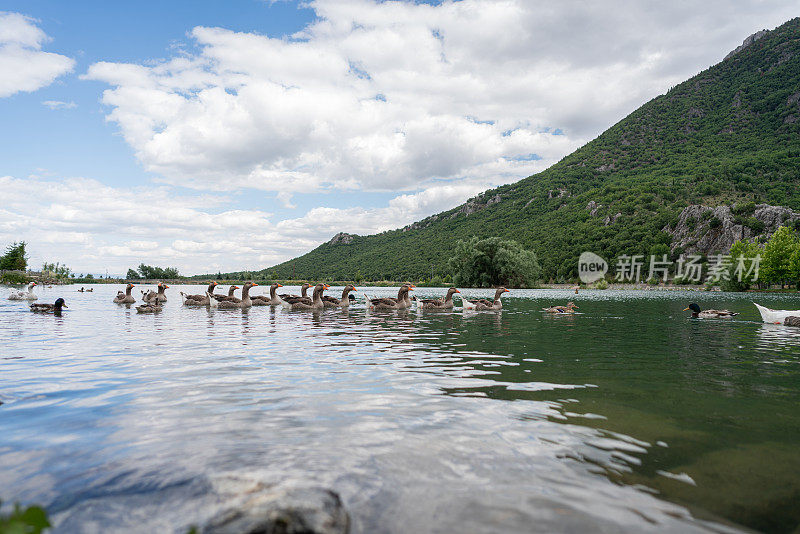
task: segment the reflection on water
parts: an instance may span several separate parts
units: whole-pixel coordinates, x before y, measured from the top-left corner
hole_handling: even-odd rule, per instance
[[[110,302],[118,288],[98,285],[93,293],[76,293],[69,287],[42,290],[40,302],[64,296],[70,308],[61,318],[26,313],[24,303],[0,301],[0,333],[4,347],[0,367],[0,499],[46,504],[62,531],[118,529],[179,532],[213,514],[222,504],[219,496],[253,480],[314,482],[339,491],[351,515],[355,532],[498,531],[721,531],[738,524],[770,532],[791,532],[799,525],[800,463],[800,331],[762,323],[750,301],[737,295],[665,292],[513,291],[502,312],[398,311],[332,310],[310,313],[263,306],[245,310],[183,309],[174,293],[161,314],[145,315]],[[693,320],[679,310],[695,299],[704,307],[722,306],[742,312],[735,320]],[[575,300],[582,313],[560,317],[542,313],[541,307]],[[787,297],[771,297],[763,303],[778,308],[800,308]],[[439,295],[444,290],[420,290],[421,295]],[[465,289],[467,298],[489,293]],[[391,295],[387,289],[370,291],[376,296]]]

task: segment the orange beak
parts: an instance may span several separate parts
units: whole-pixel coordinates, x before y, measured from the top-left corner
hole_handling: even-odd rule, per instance
[[[411,286],[409,289],[409,291],[411,291],[415,290],[415,286]]]
[[[260,284],[256,283],[251,284],[254,286],[258,286]]]
[[[355,288],[353,288],[352,291],[359,291]]]
[[[324,284],[324,289],[326,290],[330,288],[330,286],[326,284]]]
[[[281,284],[277,284],[276,287],[283,287],[283,285]]]
[[[459,293],[461,292],[457,289],[456,288],[455,293]]]
[[[164,286],[165,289],[170,287],[171,286],[165,285]]]
[[[681,311],[685,311],[690,310],[689,306],[688,308],[687,306],[686,308]]]
[[[504,292],[509,292],[511,291],[506,289]]]

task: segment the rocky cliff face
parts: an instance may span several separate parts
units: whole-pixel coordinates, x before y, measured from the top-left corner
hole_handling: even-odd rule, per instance
[[[674,252],[679,246],[686,253],[708,254],[728,252],[733,243],[738,240],[750,240],[759,237],[769,238],[781,225],[794,225],[796,221],[800,221],[800,214],[784,207],[758,204],[751,214],[740,212],[738,217],[733,213],[737,206],[720,206],[712,207],[701,205],[692,205],[683,209],[674,228],[666,226],[663,230],[673,237],[671,248]]]
[[[328,243],[330,245],[348,245],[352,243],[354,238],[357,237],[356,235],[343,232],[340,232],[333,237]]]

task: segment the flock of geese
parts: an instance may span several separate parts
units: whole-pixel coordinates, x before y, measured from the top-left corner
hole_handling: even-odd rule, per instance
[[[359,291],[352,285],[345,285],[340,298],[323,294],[330,286],[324,283],[313,284],[303,283],[300,295],[277,292],[284,285],[277,283],[270,284],[268,294],[250,296],[250,290],[260,284],[248,281],[241,288],[235,284],[229,287],[227,295],[214,293],[219,283],[212,281],[202,294],[188,294],[180,292],[183,305],[193,307],[210,307],[222,309],[240,309],[255,306],[280,306],[295,310],[318,310],[326,308],[336,308],[347,309],[355,299],[353,293]],[[407,283],[401,286],[396,297],[373,298],[365,295],[368,309],[400,310],[415,307],[420,309],[443,310],[454,309],[453,296],[461,291],[451,286],[443,297],[436,299],[418,299],[409,295],[417,286]],[[167,301],[166,290],[170,286],[159,282],[156,291],[142,291],[142,304],[135,307],[138,313],[159,313]],[[800,310],[773,310],[754,303],[765,322],[795,326],[800,326]],[[496,288],[494,299],[469,299],[462,297],[462,310],[497,311],[502,309],[501,296],[510,291],[504,287]],[[734,317],[740,313],[727,310],[703,310],[694,302],[682,311],[691,311],[694,318],[717,319]],[[30,304],[30,311],[60,315],[63,308],[68,308],[63,298],[58,298],[53,304],[35,303]],[[25,290],[13,291],[8,298],[12,300],[38,301],[33,289],[38,284],[32,281]],[[136,304],[136,299],[132,293],[135,284],[128,283],[124,291],[119,291],[112,302],[119,304]],[[574,314],[578,308],[573,301],[564,306],[559,305],[543,308],[544,312],[555,314]],[[241,297],[235,297],[235,291],[241,289]],[[308,296],[308,290],[313,288],[312,295]],[[82,287],[78,292],[90,291]]]
[[[353,292],[359,291],[352,285],[345,285],[340,298],[323,294],[330,286],[324,283],[313,284],[305,283],[301,286],[301,294],[277,293],[282,284],[274,283],[269,286],[269,293],[261,295],[250,295],[250,290],[260,284],[248,281],[241,287],[231,284],[227,295],[214,293],[219,283],[212,281],[202,294],[188,294],[180,292],[184,306],[203,307],[212,307],[222,309],[248,308],[254,306],[281,306],[296,310],[317,310],[327,308],[348,308],[355,299]],[[461,291],[454,287],[449,288],[445,296],[437,299],[418,299],[408,294],[417,287],[408,283],[401,286],[396,297],[366,298],[368,309],[407,309],[415,306],[422,309],[454,309],[453,296]],[[165,291],[170,287],[163,283],[159,283],[156,291],[142,292],[143,304],[135,307],[139,313],[158,313],[167,299]],[[494,299],[462,299],[463,308],[477,311],[500,310],[502,306],[501,297],[508,289],[501,287],[496,290]],[[124,292],[120,290],[112,302],[120,304],[134,304],[136,300],[132,293],[135,284],[128,283]],[[241,296],[237,297],[234,292],[241,289]],[[312,295],[308,296],[308,289],[312,289]]]

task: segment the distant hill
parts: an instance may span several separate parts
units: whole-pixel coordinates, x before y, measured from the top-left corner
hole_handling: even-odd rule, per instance
[[[518,240],[538,254],[546,279],[564,280],[576,276],[578,255],[588,249],[611,260],[620,254],[635,254],[725,251],[735,238],[768,235],[781,223],[800,220],[800,159],[800,17],[774,30],[755,33],[721,62],[647,103],[592,141],[548,169],[513,184],[486,191],[456,208],[424,219],[405,228],[369,236],[340,234],[307,254],[265,270],[283,278],[344,279],[418,279],[447,273],[446,262],[457,239],[499,236]]]

